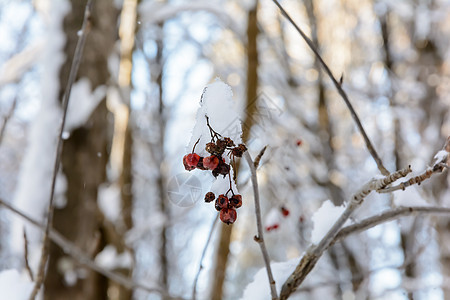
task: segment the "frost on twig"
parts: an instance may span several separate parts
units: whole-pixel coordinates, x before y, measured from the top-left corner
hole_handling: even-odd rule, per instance
[[[380,189],[405,176],[411,172],[411,168],[409,167],[391,174],[380,179],[373,179],[364,185],[354,194],[345,210],[327,233],[317,245],[312,245],[300,261],[296,268],[283,285],[280,296],[280,299],[287,299],[297,288],[311,271],[324,252],[331,244],[339,231],[352,214],[362,203],[365,197],[372,191]]]
[[[403,182],[397,185],[380,189],[377,189],[377,192],[382,193],[389,193],[398,190],[404,190],[408,187],[415,184],[420,185],[424,181],[429,178],[434,174],[443,172],[446,167],[447,169],[450,165],[450,136],[449,136],[442,150],[438,151],[434,157],[434,161],[433,166],[428,168],[422,173],[409,179],[409,180]]]

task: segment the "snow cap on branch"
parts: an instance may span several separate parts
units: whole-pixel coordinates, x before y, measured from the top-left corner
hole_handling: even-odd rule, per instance
[[[210,141],[211,139],[210,131],[207,125],[207,116],[209,119],[209,124],[216,132],[224,137],[229,137],[237,144],[241,143],[242,128],[239,114],[237,112],[235,104],[232,98],[234,96],[230,86],[226,84],[217,77],[214,82],[206,86],[201,97],[200,103],[200,107],[197,112],[196,121],[188,148],[188,152],[191,151],[195,143],[199,140],[198,145],[204,145]],[[208,155],[204,148],[196,148],[195,151],[198,155],[204,156]]]
[[[200,101],[200,106],[197,112],[196,119],[196,123],[193,129],[192,136],[187,148],[187,152],[190,153],[196,144],[194,152],[203,157],[211,155],[205,149],[205,145],[211,141],[211,132],[208,123],[211,128],[223,138],[227,137],[232,139],[236,145],[242,143],[242,128],[239,114],[233,99],[233,93],[231,87],[217,77],[211,84],[207,85],[203,91]],[[212,185],[211,191],[217,195],[222,194],[229,189],[229,178],[219,175]],[[238,191],[234,181],[232,183],[232,189],[236,192]],[[225,162],[229,163],[231,159],[226,155],[224,155]],[[234,170],[231,170],[231,177],[233,177]]]

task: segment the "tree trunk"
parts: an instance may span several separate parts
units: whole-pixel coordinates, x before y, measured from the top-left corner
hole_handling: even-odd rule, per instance
[[[102,232],[97,203],[98,186],[106,179],[107,147],[109,143],[108,130],[108,113],[104,99],[91,115],[87,123],[71,132],[70,137],[64,141],[62,156],[62,171],[67,180],[66,203],[63,207],[55,207],[53,227],[87,253],[93,257],[102,250],[105,244]],[[47,274],[44,284],[44,299],[106,299],[108,283],[106,278],[92,271],[76,265],[74,261],[64,254],[53,242],[50,248],[50,255]],[[117,18],[117,11],[112,1],[94,1],[91,22],[92,27],[88,37],[78,75],[79,78],[84,77],[90,80],[92,89],[108,83],[110,77],[107,64],[107,60],[117,38],[116,28]],[[86,1],[78,1],[72,0],[72,9],[64,21],[64,31],[67,37],[65,49],[66,60],[61,70],[60,77],[60,100],[66,85],[75,47],[78,37],[77,32],[81,27]]]
[[[257,12],[258,2],[256,2],[254,7],[248,11],[247,42],[247,66],[246,107],[245,118],[243,121],[243,132],[242,139],[245,144],[249,139],[250,131],[254,121],[253,117],[256,111],[257,107],[254,101],[256,101],[258,89],[258,60],[257,37],[258,33]],[[221,224],[220,229],[220,237],[215,265],[214,276],[210,298],[214,300],[222,299],[223,289],[229,252],[229,246],[231,239],[232,231],[233,227],[225,224]],[[239,162],[237,169],[239,169],[240,161]]]

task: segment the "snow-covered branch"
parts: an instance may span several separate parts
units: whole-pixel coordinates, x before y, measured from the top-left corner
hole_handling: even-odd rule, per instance
[[[297,288],[303,281],[313,268],[324,252],[330,245],[341,228],[356,209],[362,204],[365,197],[373,191],[385,187],[398,179],[404,177],[411,172],[411,168],[409,167],[391,174],[380,179],[373,179],[360,188],[351,198],[350,202],[345,210],[339,218],[328,232],[317,245],[312,245],[302,258],[294,271],[285,282],[281,290],[280,299],[287,299]]]
[[[436,153],[434,157],[435,161],[432,167],[427,168],[424,172],[405,181],[397,185],[377,190],[377,192],[382,193],[389,193],[398,190],[404,190],[408,187],[415,184],[420,185],[424,181],[429,178],[434,174],[443,172],[446,167],[447,169],[450,165],[450,157],[449,153],[450,149],[450,137],[448,137],[445,145],[443,149]]]
[[[400,207],[390,210],[386,211],[375,216],[370,217],[363,220],[355,224],[350,225],[345,227],[340,230],[333,240],[330,246],[335,243],[338,242],[352,234],[359,233],[366,230],[383,223],[391,221],[400,217],[407,216],[422,214],[450,214],[450,208],[440,207],[415,206],[411,207]]]

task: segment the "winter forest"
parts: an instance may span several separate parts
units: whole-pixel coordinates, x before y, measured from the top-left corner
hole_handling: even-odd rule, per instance
[[[277,0],[195,0],[0,0],[0,300],[45,299],[209,299],[343,299],[347,300],[378,299],[450,300],[450,0]]]

